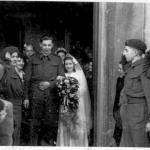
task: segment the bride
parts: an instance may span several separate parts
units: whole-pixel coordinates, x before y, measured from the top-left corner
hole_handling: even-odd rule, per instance
[[[76,66],[74,62],[74,58],[70,57],[72,56],[67,56],[64,60],[64,66],[66,71],[65,76],[68,77],[73,77],[77,79],[79,83],[79,90],[78,88],[79,96],[79,103],[78,108],[76,114],[76,123],[73,121],[69,123],[69,126],[66,126],[63,121],[62,122],[60,118],[59,120],[59,123],[57,139],[57,146],[88,146],[88,137],[90,132],[91,126],[91,115],[89,91],[88,92],[87,82],[84,74],[81,68],[79,70]],[[76,136],[71,136],[74,135]]]

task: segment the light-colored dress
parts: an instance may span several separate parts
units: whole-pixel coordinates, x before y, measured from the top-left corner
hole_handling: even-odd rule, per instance
[[[76,123],[72,122],[70,122],[70,126],[69,127],[64,124],[60,119],[59,123],[57,139],[57,146],[88,146],[88,137],[91,126],[91,117],[90,100],[89,93],[85,76],[84,76],[83,72],[78,70],[78,71],[70,73],[66,73],[67,78],[68,76],[73,77],[77,79],[79,83],[79,105],[77,111],[77,116]]]

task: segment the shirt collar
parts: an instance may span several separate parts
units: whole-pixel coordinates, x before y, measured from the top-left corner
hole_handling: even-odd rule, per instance
[[[22,80],[25,74],[22,70],[20,71],[19,71],[15,68],[17,75],[19,75],[19,76]]]

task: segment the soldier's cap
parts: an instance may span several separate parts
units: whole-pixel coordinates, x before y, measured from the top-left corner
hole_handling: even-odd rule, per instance
[[[144,54],[146,49],[147,49],[147,45],[145,44],[146,43],[141,40],[137,39],[130,39],[125,41],[125,46],[128,46],[138,50],[141,50]]]
[[[58,54],[60,52],[66,53],[64,54],[66,55],[67,54],[67,50],[64,48],[58,48],[55,53]]]

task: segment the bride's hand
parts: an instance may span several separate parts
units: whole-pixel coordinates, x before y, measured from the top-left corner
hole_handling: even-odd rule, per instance
[[[57,78],[57,80],[61,80],[65,77],[63,76],[57,76],[56,80]]]

